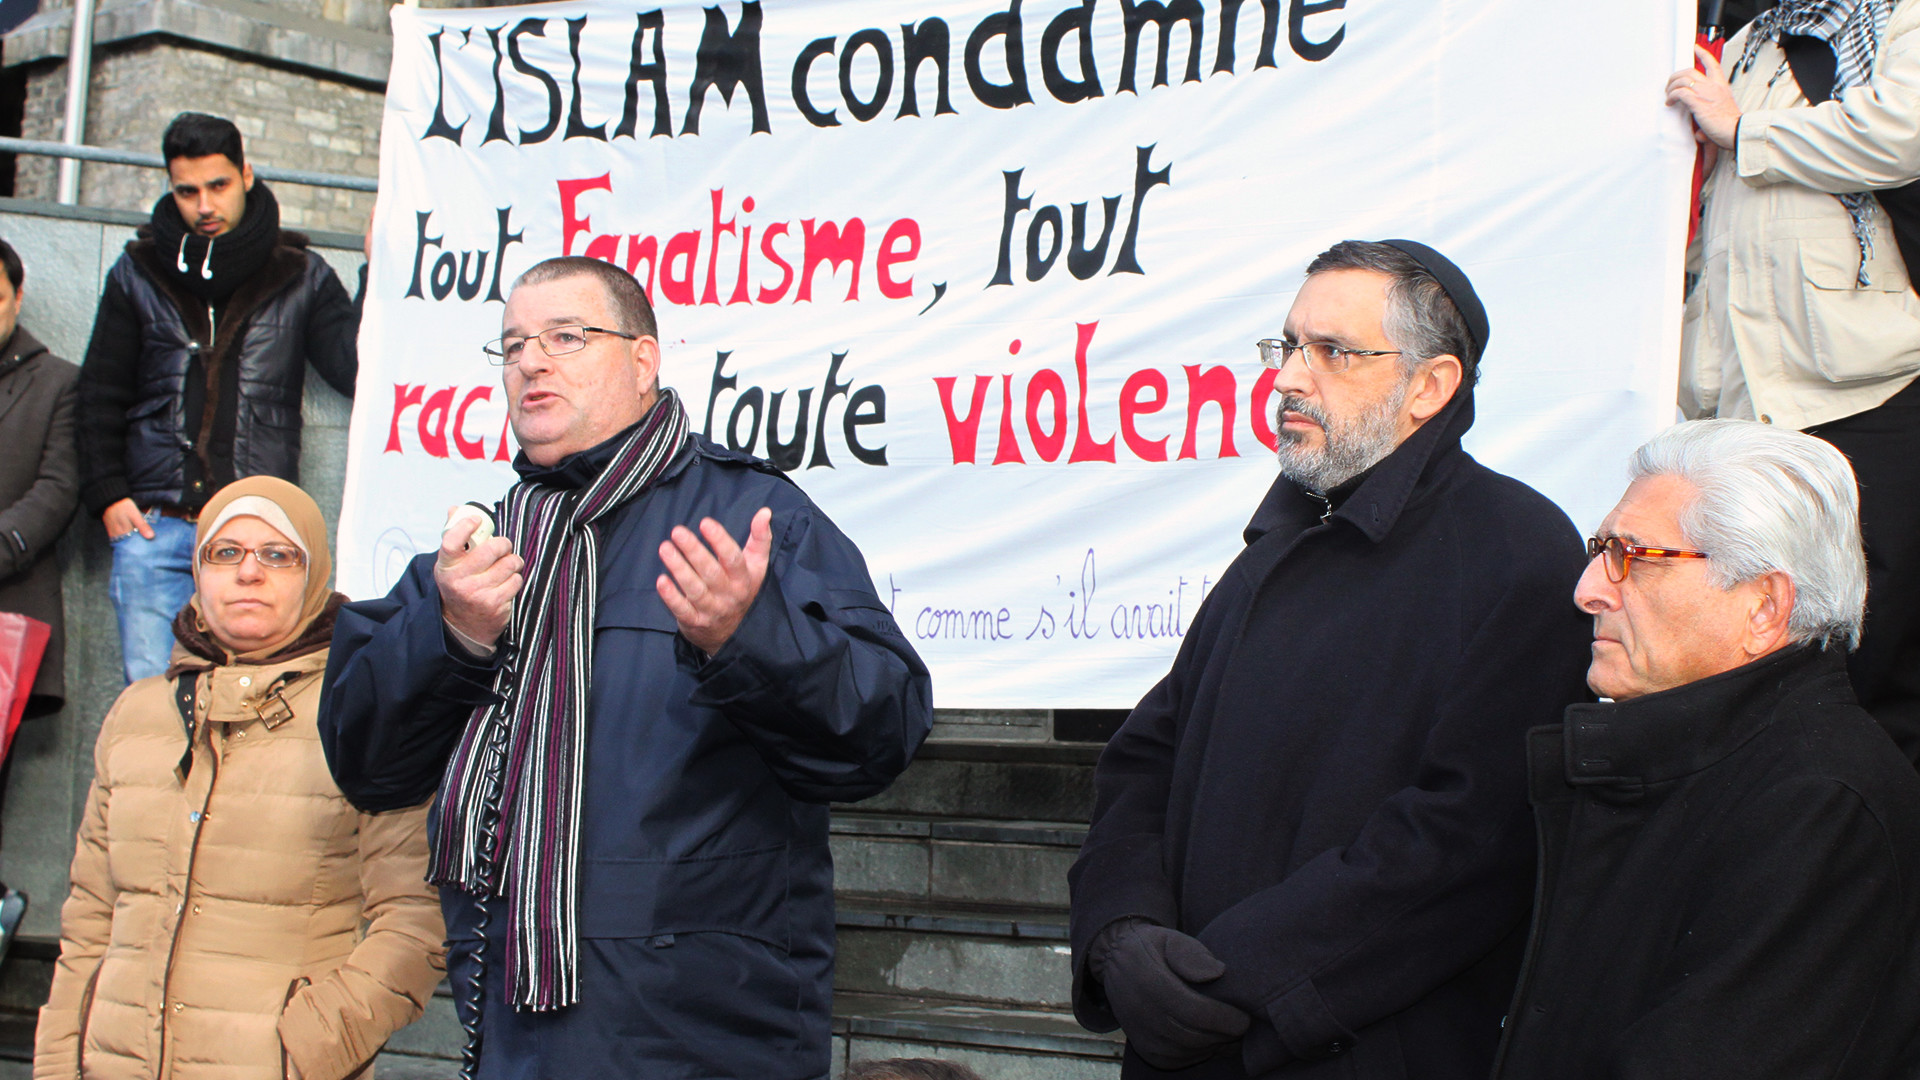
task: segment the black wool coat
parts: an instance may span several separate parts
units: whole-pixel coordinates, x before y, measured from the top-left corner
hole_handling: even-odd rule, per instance
[[[1526,800],[1525,733],[1584,698],[1591,627],[1570,601],[1585,555],[1568,517],[1535,490],[1477,464],[1458,444],[1474,413],[1466,390],[1402,444],[1323,522],[1323,504],[1283,477],[1274,484],[1245,533],[1248,545],[1204,601],[1169,673],[1140,703],[1099,759],[1094,822],[1071,876],[1076,1015],[1089,1027],[1107,1031],[1117,1024],[1086,966],[1089,942],[1115,919],[1138,915],[1197,936],[1228,966],[1227,975],[1204,989],[1254,1016],[1245,1041],[1180,1077],[1337,1077],[1483,1080],[1491,1066],[1523,943],[1535,853]],[[1129,1051],[1123,1077],[1164,1076]]]
[[[56,712],[64,702],[64,624],[61,571],[55,545],[72,519],[78,500],[79,474],[75,434],[78,368],[53,354],[24,328],[17,328],[0,350],[0,441],[9,449],[0,456],[0,611],[23,614],[50,624],[52,632],[27,704],[29,716]]]
[[[1538,912],[1497,1075],[1508,1080],[1683,1078],[1687,1080],[1869,1080],[1920,1077],[1920,776],[1854,697],[1841,653],[1807,644],[1680,688],[1624,702],[1574,706],[1564,721],[1530,735],[1531,781],[1542,851]]]

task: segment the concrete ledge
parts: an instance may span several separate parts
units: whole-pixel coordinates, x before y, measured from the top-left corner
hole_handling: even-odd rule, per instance
[[[1084,841],[1088,830],[1087,826],[1068,823],[1012,822],[984,820],[957,820],[942,817],[904,818],[841,810],[834,813],[829,827],[832,835],[843,835],[962,841],[980,843],[1056,846],[1078,849]]]
[[[852,928],[1013,939],[1025,941],[1069,941],[1067,913],[1035,910],[998,912],[989,910],[970,911],[956,907],[845,897],[836,899],[836,925],[843,929]]]
[[[390,36],[251,0],[129,0],[104,4],[95,14],[95,45],[96,49],[160,37],[246,54],[326,77],[354,83],[373,90],[383,89],[389,74],[392,44]],[[72,8],[38,12],[5,38],[0,60],[6,67],[65,57],[70,43]]]
[[[1082,1029],[1069,1015],[1059,1011],[947,1003],[836,991],[834,1024],[835,1032],[972,1048],[989,1048],[1075,1056],[1104,1060],[1119,1060],[1125,1044],[1117,1034],[1097,1034]]]

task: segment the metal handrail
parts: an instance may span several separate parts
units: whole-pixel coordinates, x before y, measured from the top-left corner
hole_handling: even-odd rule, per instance
[[[159,154],[0,136],[0,153],[20,153],[164,169],[166,163]],[[255,164],[254,174],[263,179],[319,187],[374,192],[378,190],[377,180],[368,178],[314,171],[282,168]]]

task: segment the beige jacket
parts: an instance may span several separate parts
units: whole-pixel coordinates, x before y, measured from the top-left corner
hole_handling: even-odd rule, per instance
[[[239,663],[201,671],[190,770],[179,769],[188,743],[170,682],[155,676],[125,689],[105,720],[95,750],[96,774],[79,831],[70,894],[63,909],[61,954],[48,1003],[40,1012],[33,1069],[36,1080],[81,1077],[102,1080],[337,1080],[361,1071],[393,1032],[419,1016],[442,975],[444,927],[434,888],[424,883],[427,854],[424,807],[378,815],[358,813],[336,790],[317,739],[316,720],[325,650],[261,667]]]
[[[1884,210],[1878,209],[1868,286],[1857,285],[1861,254],[1845,208],[1831,195],[1899,186],[1920,177],[1920,0],[1901,0],[1892,15],[1870,84],[1810,108],[1776,44],[1762,45],[1752,69],[1733,76],[1733,94],[1742,114],[1734,153],[1723,153],[1706,186],[1703,222],[1689,255],[1689,270],[1701,276],[1685,307],[1679,403],[1686,416],[1751,418],[1800,429],[1877,407],[1908,384],[1920,370],[1920,309]],[[1745,50],[1744,31],[1725,47],[1729,70]]]

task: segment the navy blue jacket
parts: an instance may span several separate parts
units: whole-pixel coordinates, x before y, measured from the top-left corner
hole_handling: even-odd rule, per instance
[[[1570,598],[1584,564],[1579,536],[1564,514],[1537,492],[1474,461],[1458,444],[1473,420],[1471,392],[1463,389],[1445,411],[1410,436],[1331,513],[1289,480],[1277,480],[1246,531],[1247,546],[1205,600],[1169,674],[1138,705],[1099,759],[1093,825],[1070,876],[1077,1016],[1098,1031],[1116,1026],[1102,986],[1087,971],[1087,946],[1113,920],[1139,916],[1198,937],[1227,967],[1226,976],[1201,988],[1254,1017],[1245,1041],[1178,1075],[1193,1080],[1283,1076],[1369,1080],[1483,1080],[1489,1073],[1521,955],[1535,852],[1526,793],[1526,732],[1584,698],[1591,628]],[[1129,1080],[1166,1075],[1129,1051],[1121,1074]]]
[[[580,1003],[551,1013],[517,1012],[504,1004],[504,901],[489,925],[481,1071],[486,1080],[545,1080],[619,1076],[800,1080],[828,1074],[834,930],[827,802],[863,799],[884,789],[905,767],[931,727],[930,678],[875,592],[859,550],[773,466],[694,437],[653,489],[603,520],[583,804],[579,893]],[[432,572],[433,554],[424,554],[385,599],[347,605],[339,615],[321,710],[320,733],[336,782],[356,807],[376,811],[418,804],[437,788],[453,746],[475,705],[490,699],[491,671],[449,651]],[[686,642],[655,589],[659,546],[674,526],[713,517],[740,539],[761,506],[773,508],[774,547],[764,586],[734,636],[707,662]],[[474,899],[460,890],[443,889],[451,983],[464,989],[478,938]],[[576,484],[597,470],[592,449],[540,474],[548,482]]]

